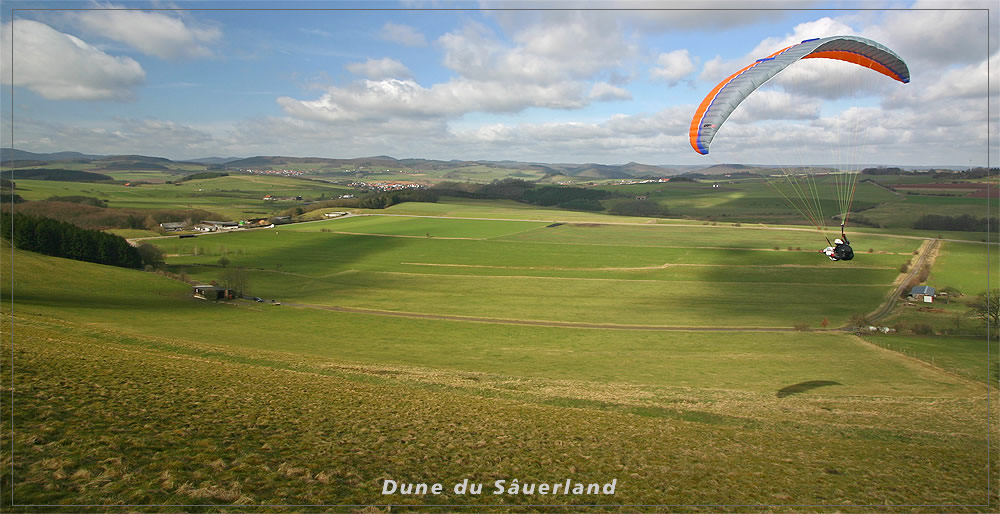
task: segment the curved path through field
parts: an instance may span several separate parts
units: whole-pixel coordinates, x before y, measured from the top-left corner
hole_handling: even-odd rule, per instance
[[[789,332],[797,329],[785,327],[707,327],[648,325],[611,324],[541,320],[495,318],[407,312],[310,304],[283,302],[282,305],[303,308],[317,309],[348,313],[452,321],[536,326],[549,327],[618,330],[663,331],[686,331],[739,332],[753,331],[760,332]],[[835,331],[838,329],[815,329],[819,331]]]

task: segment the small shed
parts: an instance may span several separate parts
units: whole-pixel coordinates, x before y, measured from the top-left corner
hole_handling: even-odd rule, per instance
[[[934,287],[928,286],[915,286],[911,289],[910,298],[917,301],[922,301],[926,303],[932,303],[934,298],[936,297],[936,291]]]
[[[226,300],[235,298],[235,291],[228,289],[211,285],[197,285],[193,287],[193,296],[196,298],[215,301],[222,300]]]

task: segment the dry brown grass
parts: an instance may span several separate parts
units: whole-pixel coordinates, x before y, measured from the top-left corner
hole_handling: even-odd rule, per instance
[[[549,379],[410,367],[361,365],[280,352],[204,346],[179,340],[139,346],[128,336],[106,329],[91,333],[47,319],[19,316],[17,345],[2,347],[6,365],[13,350],[15,387],[14,440],[9,440],[11,412],[4,403],[2,443],[16,450],[2,460],[6,485],[13,465],[15,503],[309,505],[464,504],[468,505],[598,503],[625,505],[671,504],[776,505],[764,511],[797,511],[780,505],[981,504],[985,499],[987,461],[985,453],[986,391],[973,385],[946,397],[795,395],[782,398],[763,392]],[[620,487],[614,497],[550,497],[463,496],[383,497],[380,482],[386,479],[451,483],[467,478],[489,484],[498,479],[529,481],[617,481]],[[985,511],[986,507],[948,507],[952,510]]]

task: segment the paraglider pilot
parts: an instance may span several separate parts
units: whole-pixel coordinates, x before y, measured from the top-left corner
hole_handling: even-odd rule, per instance
[[[825,254],[833,261],[844,260],[850,260],[854,258],[854,253],[844,232],[844,224],[841,224],[841,238],[833,240],[833,246],[829,246],[821,252]]]

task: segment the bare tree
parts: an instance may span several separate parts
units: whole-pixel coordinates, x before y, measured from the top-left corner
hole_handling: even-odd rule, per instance
[[[226,268],[221,275],[220,282],[224,288],[233,290],[237,297],[243,296],[248,291],[249,285],[249,273],[243,268]]]
[[[969,303],[970,313],[981,320],[988,328],[992,337],[1000,337],[1000,289],[992,289],[979,295]]]

